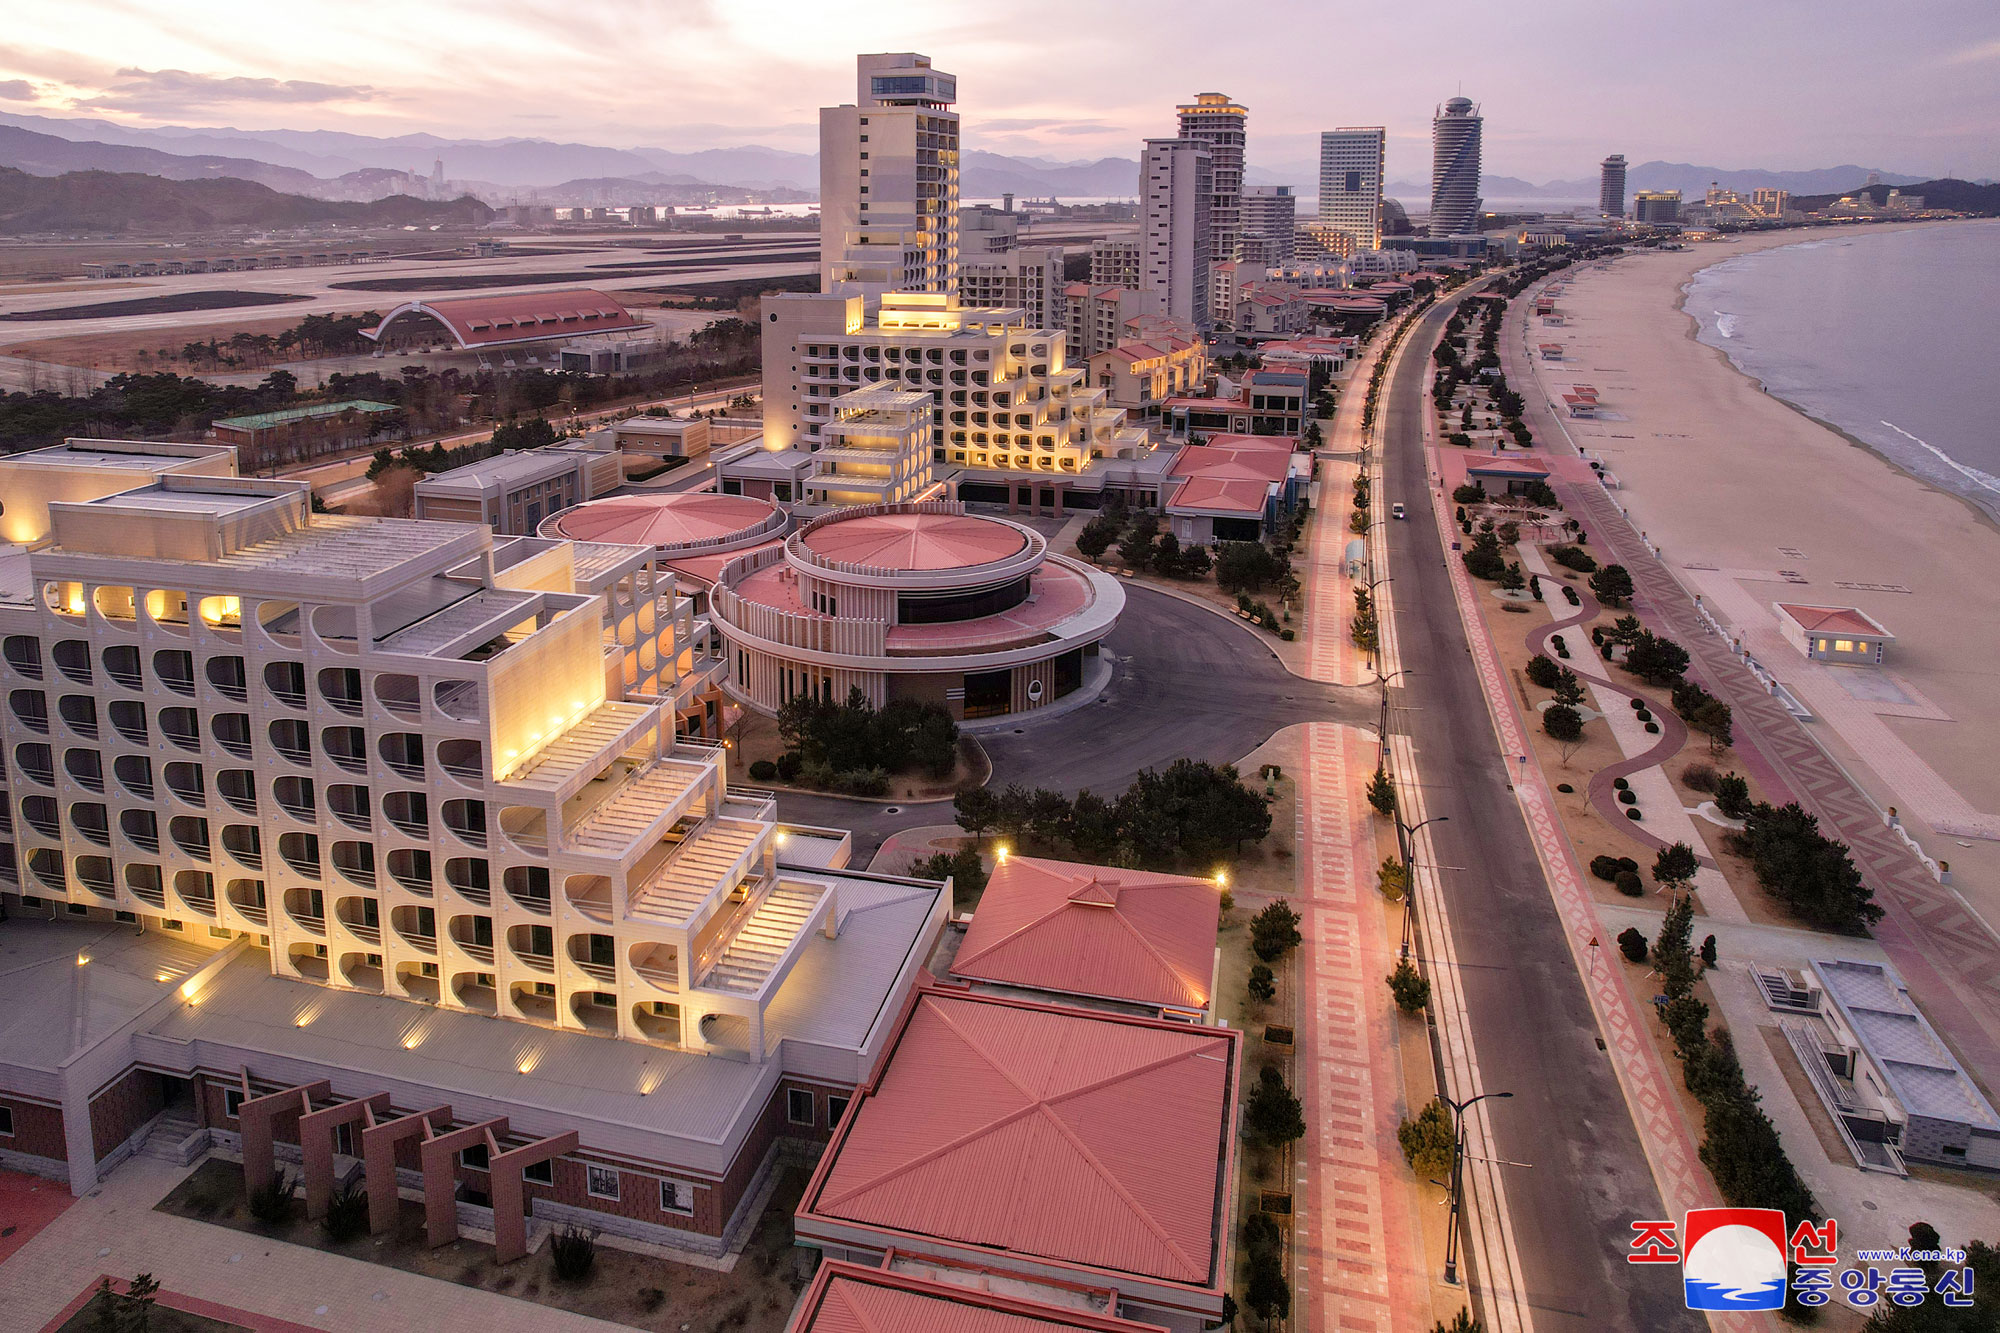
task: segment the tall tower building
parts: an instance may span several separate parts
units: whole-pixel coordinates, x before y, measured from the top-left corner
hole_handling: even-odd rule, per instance
[[[1227,95],[1218,93],[1200,93],[1194,104],[1178,106],[1179,138],[1202,141],[1210,149],[1213,178],[1213,195],[1210,226],[1213,261],[1239,259],[1239,245],[1242,234],[1242,208],[1247,118],[1247,108],[1234,103]]]
[[[1627,174],[1627,163],[1623,154],[1613,154],[1602,161],[1601,166],[1599,211],[1603,217],[1623,219]]]
[[[1438,110],[1433,123],[1434,154],[1430,233],[1434,237],[1476,233],[1481,211],[1480,187],[1483,120],[1473,102],[1463,96],[1450,99]]]
[[[956,77],[933,69],[927,56],[912,53],[862,54],[857,59],[857,102],[820,111],[822,291],[860,293],[872,306],[884,291],[955,293],[959,257],[960,117],[951,107],[956,99]]]
[[[1352,237],[1352,249],[1365,250],[1380,249],[1386,131],[1382,127],[1348,127],[1322,133],[1318,219],[1321,225]]]
[[[1147,139],[1141,158],[1142,232],[1141,290],[1161,293],[1167,315],[1206,328],[1212,325],[1210,268],[1213,260],[1213,157],[1209,145],[1196,139]]]
[[[1243,229],[1239,258],[1247,265],[1266,268],[1289,263],[1295,252],[1296,197],[1290,185],[1246,187],[1243,197]]]

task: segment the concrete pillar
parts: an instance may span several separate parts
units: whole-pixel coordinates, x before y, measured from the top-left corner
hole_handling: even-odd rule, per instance
[[[334,1182],[333,1164],[335,1130],[342,1125],[364,1124],[364,1128],[372,1113],[387,1113],[390,1108],[390,1094],[378,1093],[367,1098],[339,1104],[300,1116],[299,1129],[303,1158],[307,1216],[314,1220],[324,1217],[333,1194]]]
[[[489,1130],[495,1139],[508,1134],[508,1121],[503,1117],[423,1139],[420,1147],[426,1220],[426,1242],[432,1249],[451,1242],[459,1236],[456,1208],[456,1157],[464,1148],[487,1144]]]
[[[330,1081],[318,1080],[258,1097],[247,1097],[238,1108],[246,1196],[254,1194],[270,1185],[276,1173],[274,1146],[277,1121],[310,1111],[312,1099],[331,1097]]]
[[[497,1139],[489,1134],[489,1170],[495,1232],[496,1262],[511,1262],[526,1255],[524,1169],[576,1150],[580,1143],[577,1131],[571,1130],[504,1153],[499,1150]]]
[[[394,1231],[398,1219],[397,1149],[402,1142],[427,1136],[433,1125],[449,1125],[452,1115],[450,1106],[441,1105],[419,1113],[368,1125],[362,1130],[362,1149],[369,1201],[371,1235]]]

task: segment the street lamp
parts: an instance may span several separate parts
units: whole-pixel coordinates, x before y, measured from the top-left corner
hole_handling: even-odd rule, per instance
[[[1450,1185],[1450,1212],[1444,1282],[1449,1285],[1458,1285],[1457,1266],[1461,1208],[1462,1162],[1464,1154],[1464,1113],[1473,1104],[1486,1099],[1507,1099],[1515,1095],[1510,1091],[1479,1094],[1462,1102],[1442,1097],[1454,1110],[1454,1149]]]
[[[1412,855],[1416,833],[1433,822],[1449,822],[1449,815],[1437,815],[1425,819],[1413,826],[1405,825],[1398,816],[1396,821],[1399,832],[1399,849],[1401,853],[1405,878],[1405,913],[1400,958],[1406,961],[1410,955],[1416,911]]]

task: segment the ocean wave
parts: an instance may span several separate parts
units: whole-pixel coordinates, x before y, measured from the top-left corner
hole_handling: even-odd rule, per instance
[[[1733,314],[1717,312],[1714,325],[1716,333],[1721,337],[1727,339],[1733,339],[1737,323],[1737,317]]]
[[[2000,478],[1957,461],[1942,450],[1890,421],[1882,419],[1880,423],[1927,451],[1948,467],[1974,484],[2000,495]]]

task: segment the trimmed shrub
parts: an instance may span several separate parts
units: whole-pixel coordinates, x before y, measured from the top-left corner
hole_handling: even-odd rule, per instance
[[[1644,724],[1644,729],[1647,734],[1659,734],[1661,729],[1657,722],[1648,720]]]
[[[1560,669],[1552,659],[1537,653],[1526,663],[1525,674],[1531,683],[1542,689],[1553,689],[1559,677]]]
[[[1613,779],[1611,784],[1613,788],[1621,792],[1629,789],[1629,780],[1621,776]]]
[[[1747,816],[1751,808],[1747,780],[1732,772],[1718,778],[1714,793],[1718,809],[1728,818],[1741,819]]]
[[[1638,796],[1628,788],[1619,790],[1617,798],[1619,803],[1630,806],[1636,804]]]
[[[1638,822],[1642,820],[1642,813],[1636,808],[1628,808],[1626,812],[1626,816],[1630,821]]]
[[[760,759],[752,763],[749,767],[749,776],[756,781],[771,781],[776,779],[778,775],[778,769],[775,762],[765,759]]]
[[[1643,882],[1636,872],[1620,870],[1613,881],[1618,891],[1628,897],[1642,897],[1644,892]]]
[[[1406,1014],[1417,1014],[1422,1012],[1428,1003],[1431,991],[1430,982],[1405,958],[1400,961],[1386,980],[1399,1009]]]
[[[1717,791],[1719,776],[1715,769],[1707,763],[1696,761],[1687,765],[1682,774],[1683,783],[1692,790],[1711,795]]]
[[[779,757],[775,765],[776,772],[781,779],[788,782],[797,779],[803,767],[803,757],[796,751],[785,751]]]
[[[1592,858],[1589,864],[1590,873],[1596,878],[1606,882],[1614,882],[1622,869],[1619,859],[1606,855],[1600,855]]]
[[[1573,786],[1568,783],[1558,783],[1556,789],[1559,793],[1568,794],[1573,794],[1574,790]]]
[[[1621,952],[1628,961],[1635,964],[1645,961],[1648,951],[1648,942],[1645,936],[1634,927],[1627,927],[1616,939]]]

